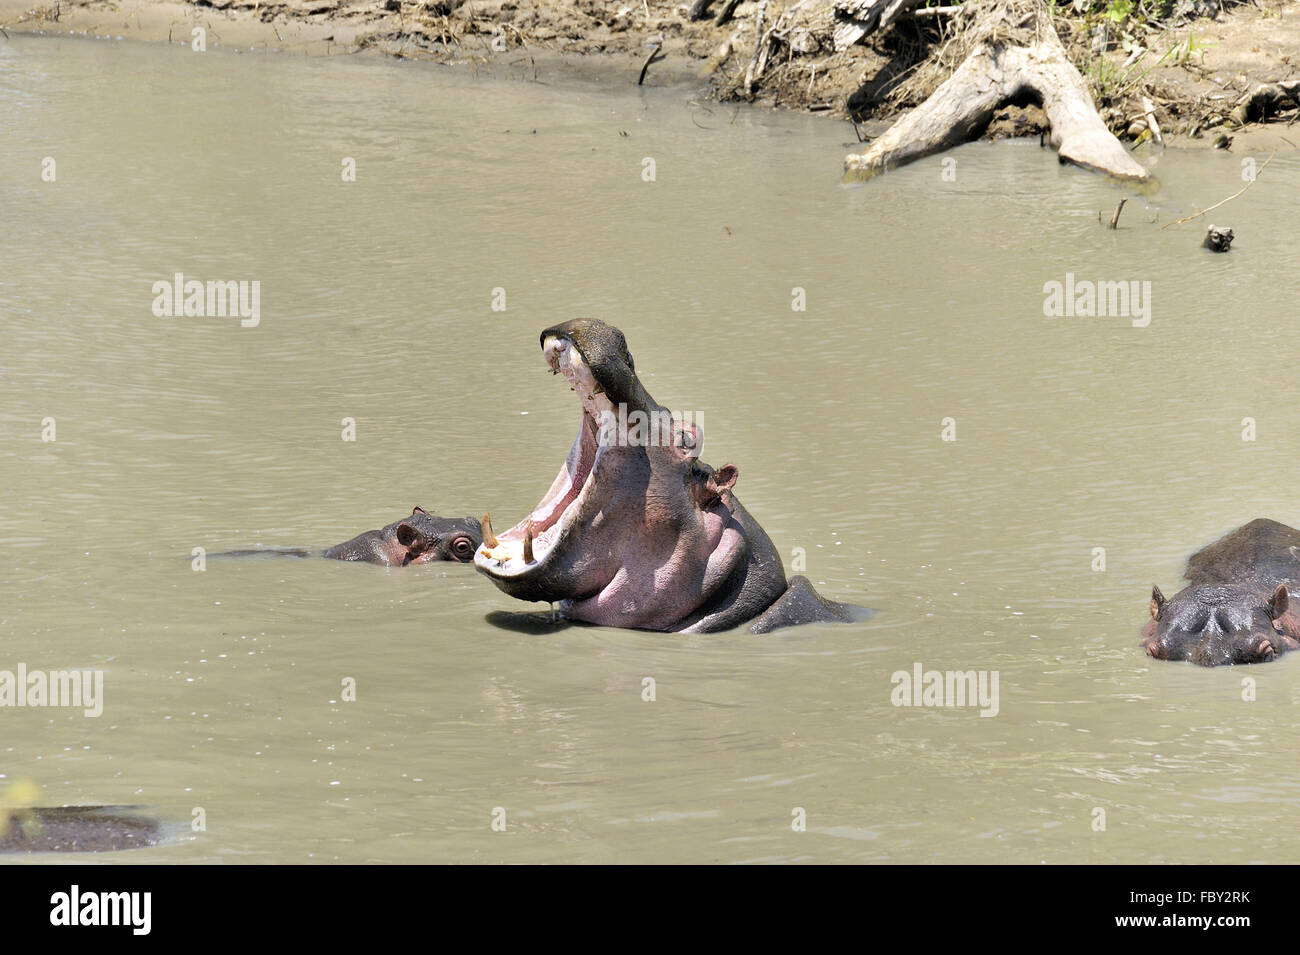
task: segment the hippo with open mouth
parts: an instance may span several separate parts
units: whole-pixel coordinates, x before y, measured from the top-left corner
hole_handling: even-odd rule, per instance
[[[1288,592],[1300,583],[1300,531],[1269,519],[1256,519],[1221,538],[1190,557],[1184,577],[1191,583],[1168,600],[1154,585],[1150,603],[1151,618],[1143,630],[1143,649],[1155,659],[1186,660],[1205,666],[1267,662],[1286,652],[1300,648],[1300,615]]]
[[[651,397],[639,380],[622,331],[595,319],[577,319],[544,330],[540,337],[543,354],[553,374],[563,374],[580,399],[582,414],[578,435],[550,490],[527,518],[496,536],[485,516],[482,545],[475,554],[474,565],[506,593],[521,600],[557,602],[565,618],[594,624],[668,632],[711,632],[734,628],[751,621],[754,634],[813,621],[850,622],[870,612],[823,599],[803,576],[786,580],[781,558],[767,535],[732,493],[739,473],[733,464],[715,469],[698,460],[703,435],[693,422],[677,420]]]

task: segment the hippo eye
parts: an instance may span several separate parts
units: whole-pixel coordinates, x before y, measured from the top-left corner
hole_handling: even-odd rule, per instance
[[[473,553],[474,549],[473,543],[469,538],[461,536],[457,538],[453,541],[452,548],[456,555],[462,557],[467,557]]]

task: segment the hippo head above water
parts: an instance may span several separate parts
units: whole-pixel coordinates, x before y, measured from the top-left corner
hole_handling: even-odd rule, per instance
[[[1151,602],[1152,619],[1144,632],[1144,648],[1151,657],[1168,660],[1185,660],[1205,666],[1266,662],[1297,646],[1293,637],[1300,636],[1300,621],[1291,606],[1287,585],[1280,582],[1271,592],[1265,587],[1252,584],[1215,584],[1187,587],[1168,601],[1157,587],[1153,587]]]
[[[429,513],[417,505],[409,516],[330,548],[324,554],[326,558],[401,566],[439,561],[470,562],[481,541],[479,524],[470,518],[446,518]]]
[[[1185,577],[1192,583],[1167,600],[1158,587],[1153,587],[1150,604],[1151,620],[1144,626],[1142,647],[1149,656],[1166,660],[1184,660],[1205,666],[1267,662],[1288,651],[1300,649],[1300,607],[1290,591],[1300,577],[1300,532],[1274,521],[1258,519],[1234,531],[1190,557]]]
[[[730,464],[716,470],[698,460],[703,435],[694,423],[675,419],[642,387],[622,331],[595,319],[577,319],[544,330],[540,337],[544,357],[553,374],[563,375],[578,396],[582,413],[577,437],[550,490],[523,521],[496,536],[484,519],[483,544],[475,554],[475,566],[507,594],[522,600],[556,602],[567,618],[596,624],[662,631],[704,632],[728,629],[762,616],[752,628],[756,633],[797,622],[854,619],[849,609],[820,598],[801,577],[787,582],[781,561],[770,539],[732,494],[739,472]]]

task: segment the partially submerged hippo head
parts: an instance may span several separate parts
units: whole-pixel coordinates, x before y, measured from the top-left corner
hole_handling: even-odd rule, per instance
[[[1230,533],[1190,557],[1185,576],[1192,583],[1167,600],[1157,586],[1153,586],[1149,608],[1151,616],[1143,631],[1143,649],[1154,659],[1184,660],[1205,666],[1266,662],[1288,651],[1300,648],[1300,609],[1290,590],[1300,576],[1300,531],[1269,519],[1257,519]]]
[[[1204,666],[1265,662],[1296,646],[1293,638],[1300,635],[1300,618],[1292,608],[1287,585],[1279,582],[1270,592],[1267,585],[1247,584],[1211,584],[1187,587],[1167,600],[1157,586],[1153,588],[1150,607],[1152,619],[1144,630],[1144,649],[1152,657],[1168,660],[1186,660]]]
[[[324,555],[328,558],[400,566],[437,561],[470,562],[481,540],[479,523],[469,518],[446,518],[430,514],[417,505],[411,515],[376,530],[369,531],[327,550]]]
[[[716,470],[698,460],[703,435],[694,423],[676,419],[643,388],[622,331],[595,319],[577,319],[544,330],[540,337],[543,355],[553,374],[563,375],[580,399],[581,419],[577,437],[550,490],[523,521],[495,536],[484,518],[483,545],[475,555],[475,566],[508,594],[523,600],[556,602],[569,619],[637,629],[704,632],[731,628],[765,613],[788,591],[780,558],[768,537],[732,494],[739,472],[730,464]],[[784,625],[815,619],[845,619],[830,612],[818,618],[807,600],[786,601]]]

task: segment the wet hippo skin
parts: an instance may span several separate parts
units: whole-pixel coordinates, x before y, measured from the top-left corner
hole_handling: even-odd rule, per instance
[[[369,562],[396,566],[437,561],[470,562],[481,541],[480,522],[472,518],[445,518],[431,515],[417,505],[410,516],[376,530],[369,531],[324,552],[326,558]]]
[[[1185,574],[1189,585],[1169,599],[1154,585],[1149,608],[1152,619],[1144,626],[1142,646],[1146,653],[1156,659],[1189,661],[1204,666],[1267,662],[1291,650],[1300,649],[1300,611],[1290,593],[1300,582],[1300,531],[1270,519],[1256,519],[1224,536],[1190,557]]]
[[[565,619],[603,625],[670,632],[717,632],[749,624],[754,633],[815,621],[850,622],[870,611],[822,599],[804,577],[786,578],[780,557],[770,539],[733,493],[739,470],[731,464],[716,469],[697,459],[703,438],[697,425],[676,419],[650,396],[639,379],[622,331],[596,319],[577,319],[544,330],[540,337],[543,355],[553,374],[563,375],[580,400],[581,421],[577,437],[550,490],[527,518],[496,536],[486,518],[474,565],[504,592],[521,600],[554,602]]]
[[[446,518],[430,514],[417,505],[410,515],[378,529],[368,531],[325,551],[321,556],[332,559],[364,562],[389,566],[403,566],[439,561],[470,562],[481,541],[480,521],[473,518]],[[213,557],[283,556],[305,558],[315,556],[312,551],[301,549],[261,548],[223,552]]]
[[[30,808],[18,810],[0,809],[0,853],[67,852],[93,852],[114,851],[156,845],[161,841],[161,826],[157,821],[137,814],[131,806],[69,806],[71,807]]]

